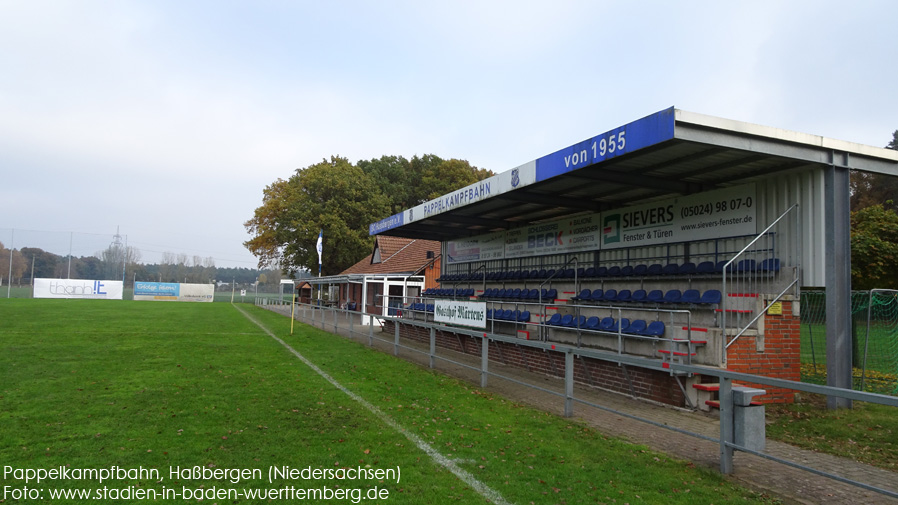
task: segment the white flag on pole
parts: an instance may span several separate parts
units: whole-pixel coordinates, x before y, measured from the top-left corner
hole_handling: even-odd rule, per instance
[[[323,230],[321,230],[318,237],[316,247],[318,255],[319,261],[319,265],[323,264],[322,263],[322,240]]]

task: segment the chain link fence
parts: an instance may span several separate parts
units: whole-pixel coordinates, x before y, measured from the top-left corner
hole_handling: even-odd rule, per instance
[[[898,291],[893,290],[852,291],[851,302],[853,367],[854,389],[885,394],[898,394]],[[802,375],[804,381],[826,384],[826,299],[824,291],[807,290],[801,292],[801,345]]]

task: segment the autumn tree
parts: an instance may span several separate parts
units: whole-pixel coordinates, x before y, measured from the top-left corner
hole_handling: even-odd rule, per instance
[[[344,158],[335,156],[330,159],[297,171],[290,179],[277,181],[264,190],[262,204],[245,225],[252,238],[243,244],[258,258],[260,267],[279,264],[286,272],[294,273],[302,269],[317,270],[318,259],[316,245],[319,231],[324,230],[324,259],[321,272],[326,275],[338,274],[370,252],[374,240],[368,235],[368,225],[389,215],[390,211],[389,201],[367,173]]]
[[[339,273],[370,253],[374,240],[367,234],[369,224],[490,176],[492,172],[474,167],[464,160],[444,160],[432,153],[407,159],[401,156],[385,156],[352,164],[346,158],[336,157],[297,171],[287,180],[279,179],[264,189],[262,204],[244,225],[252,238],[243,244],[259,259],[259,267],[280,265],[284,272],[295,273],[301,270],[316,272],[318,259],[315,247],[319,230],[324,230],[324,260],[321,273],[330,275]]]

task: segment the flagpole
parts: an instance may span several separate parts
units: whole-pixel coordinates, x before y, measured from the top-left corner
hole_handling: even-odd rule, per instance
[[[320,282],[322,270],[322,263],[323,241],[323,229],[321,229],[317,241],[316,247],[318,255],[319,261],[319,290],[318,305],[320,309],[322,302],[322,283]]]

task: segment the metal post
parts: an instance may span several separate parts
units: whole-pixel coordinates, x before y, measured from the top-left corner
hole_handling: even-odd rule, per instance
[[[734,417],[733,404],[732,379],[721,377],[720,380],[719,397],[720,407],[720,472],[725,475],[733,473],[733,448],[727,445],[734,443],[734,425],[733,421]]]
[[[400,332],[398,320],[393,322],[394,326],[394,355],[398,356],[399,352],[399,334]]]
[[[435,366],[436,343],[435,342],[435,328],[431,326],[430,331],[430,349],[429,362],[430,368],[434,368]]]
[[[573,412],[574,379],[574,354],[568,350],[565,355],[565,392],[564,415],[566,417],[573,417]]]
[[[826,264],[830,266],[825,271],[826,298],[827,386],[852,389],[852,339],[851,335],[850,218],[849,195],[849,171],[847,167],[847,159],[837,160],[837,153],[832,152],[832,163],[825,171],[824,179],[825,235],[825,254]],[[827,405],[828,409],[851,408],[852,404],[850,399],[833,396],[827,396]],[[841,153],[846,159],[848,153]]]
[[[489,341],[485,334],[482,339],[481,351],[481,388],[486,388],[488,380],[488,357]]]
[[[355,315],[354,311],[351,310],[347,308],[347,314],[349,322],[349,333],[351,339],[354,332],[354,319]]]
[[[373,326],[373,318],[370,314],[369,317],[369,327],[368,340],[368,344],[369,346],[373,346],[373,333],[374,335]]]

